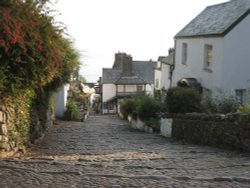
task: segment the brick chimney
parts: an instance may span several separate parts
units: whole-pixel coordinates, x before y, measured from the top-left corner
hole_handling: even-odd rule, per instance
[[[113,67],[113,69],[118,69],[122,70],[122,74],[125,76],[129,76],[133,75],[132,61],[132,56],[125,53],[120,53],[120,52],[115,54],[115,61]]]

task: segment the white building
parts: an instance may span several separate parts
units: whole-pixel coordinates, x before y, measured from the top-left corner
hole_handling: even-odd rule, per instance
[[[157,66],[155,69],[155,89],[159,90],[163,89],[167,89],[172,86],[172,76],[174,65],[174,49],[169,49],[169,53],[168,56],[160,56],[158,59]]]
[[[67,85],[62,86],[58,92],[54,95],[55,101],[55,114],[57,118],[63,118],[65,110],[66,110],[67,98],[68,96],[69,84],[65,84]]]
[[[250,0],[232,0],[227,2],[211,6],[208,7],[204,10],[178,33],[175,37],[175,44],[176,48],[175,59],[175,69],[173,75],[173,84],[175,84],[182,78],[195,78],[200,82],[203,87],[205,92],[214,93],[218,92],[222,90],[231,92],[234,91],[241,101],[244,102],[247,88],[250,86],[250,33]]]
[[[112,113],[117,113],[119,100],[128,97],[140,94],[149,95],[153,95],[154,89],[154,70],[157,62],[149,61],[133,61],[131,56],[124,53],[116,53],[115,56],[115,61],[112,68],[104,68],[102,75],[102,110],[103,114]]]

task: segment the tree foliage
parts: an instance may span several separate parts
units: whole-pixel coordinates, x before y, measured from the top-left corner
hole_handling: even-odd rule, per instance
[[[38,1],[28,0],[24,1],[18,0],[14,0],[10,1],[3,1],[0,5],[0,15],[1,19],[0,28],[0,89],[0,93],[14,93],[20,90],[30,88],[35,89],[39,89],[47,87],[55,87],[67,81],[70,77],[70,75],[79,65],[77,52],[73,48],[71,42],[63,36],[63,29],[55,26],[53,23],[53,17],[49,16],[49,10],[44,8],[44,3],[47,1]]]

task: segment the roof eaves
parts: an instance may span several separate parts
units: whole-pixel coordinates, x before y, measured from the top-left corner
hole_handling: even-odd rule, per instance
[[[226,35],[234,28],[245,18],[250,14],[250,8],[242,15],[233,23],[224,31],[222,35],[225,36]]]
[[[175,39],[188,38],[202,38],[206,37],[207,39],[207,37],[212,38],[220,37],[224,37],[226,35],[223,33],[218,33],[220,34],[217,33],[215,34],[208,34],[194,35],[177,35],[174,37]]]

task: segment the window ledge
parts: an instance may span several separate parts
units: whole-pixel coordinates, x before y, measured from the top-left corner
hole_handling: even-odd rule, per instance
[[[209,68],[205,67],[207,68],[202,69],[206,72],[212,73],[213,71]]]

